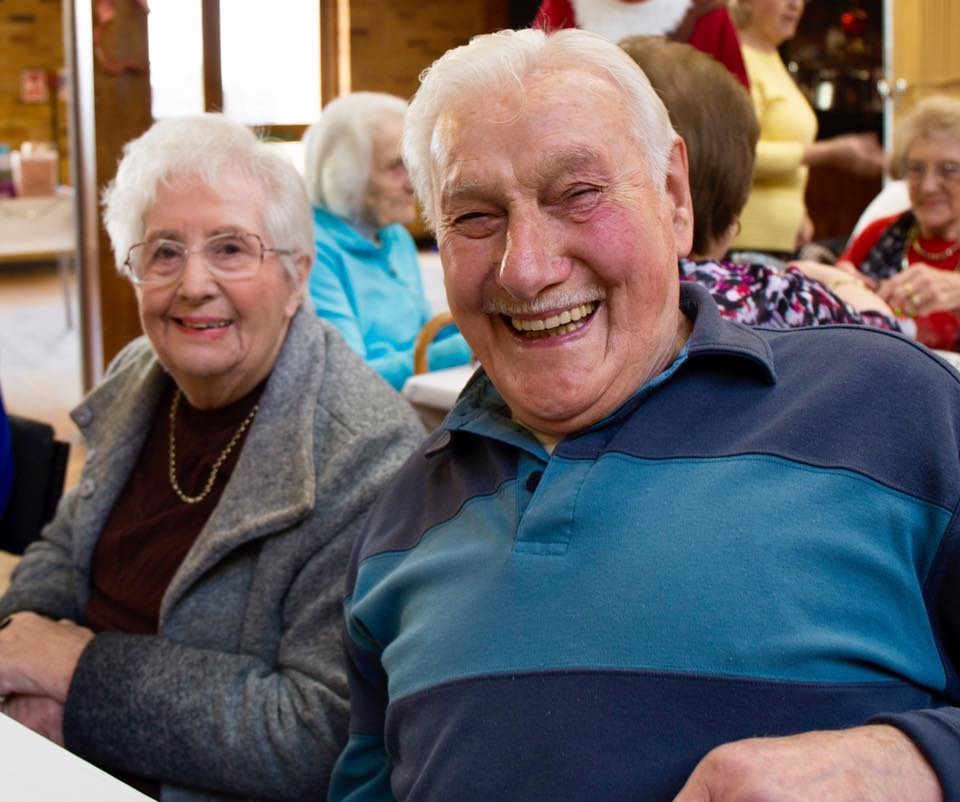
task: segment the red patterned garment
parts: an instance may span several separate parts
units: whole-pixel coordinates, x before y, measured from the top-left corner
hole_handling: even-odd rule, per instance
[[[916,223],[911,211],[879,219],[868,225],[840,257],[854,264],[864,274],[876,280],[882,280],[898,273],[904,266],[922,262],[933,268],[955,272],[960,266],[960,251],[936,261],[928,261],[909,245],[911,230]],[[947,310],[916,317],[916,340],[931,348],[952,351],[960,351],[960,312]],[[956,244],[951,241],[921,237],[918,242],[925,251],[936,253],[944,252]]]

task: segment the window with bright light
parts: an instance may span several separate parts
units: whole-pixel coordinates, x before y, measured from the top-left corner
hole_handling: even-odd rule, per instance
[[[318,0],[284,0],[274,3],[224,1],[221,5],[221,59],[224,111],[232,117],[250,124],[294,124],[311,122],[319,117],[321,104],[320,75],[320,25]]]
[[[254,0],[221,0],[220,5],[220,65],[223,111],[234,118],[252,125],[305,125],[317,119],[321,109],[320,58],[320,5],[318,0],[281,0],[269,4]],[[201,3],[196,0],[164,0],[151,3],[148,21],[153,116],[157,118],[203,111],[205,106],[203,66],[204,62]]]
[[[201,4],[195,0],[164,0],[152,3],[148,15],[148,41],[153,117],[157,119],[180,115],[201,113],[204,109]]]

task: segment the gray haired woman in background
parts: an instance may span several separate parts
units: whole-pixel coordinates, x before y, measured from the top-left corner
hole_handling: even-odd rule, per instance
[[[316,313],[333,323],[351,347],[398,391],[413,372],[414,348],[417,335],[434,313],[424,292],[416,245],[405,227],[416,220],[416,200],[400,154],[400,140],[407,103],[400,98],[382,93],[358,92],[332,100],[304,137],[306,179],[314,210],[316,262],[309,279],[309,294]],[[449,327],[428,347],[428,362],[432,370],[468,363],[471,351],[454,327]]]

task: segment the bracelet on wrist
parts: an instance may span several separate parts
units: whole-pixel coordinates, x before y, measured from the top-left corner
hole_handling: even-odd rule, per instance
[[[853,278],[841,279],[830,284],[828,288],[832,291],[836,291],[840,287],[848,285],[853,285],[862,289],[865,288],[864,283]]]

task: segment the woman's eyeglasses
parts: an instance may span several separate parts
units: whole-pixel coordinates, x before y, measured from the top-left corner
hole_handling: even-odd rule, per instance
[[[904,176],[908,182],[918,184],[926,178],[928,171],[932,171],[935,178],[942,183],[954,183],[960,181],[960,163],[952,161],[938,162],[930,165],[919,161],[907,161],[904,167]]]
[[[184,243],[175,240],[160,238],[145,241],[131,246],[124,263],[136,284],[153,286],[172,283],[180,277],[191,254],[201,253],[210,271],[216,278],[229,281],[250,278],[256,274],[266,254],[292,255],[294,251],[265,247],[259,234],[236,232],[222,234],[212,237],[198,247],[189,250]]]

